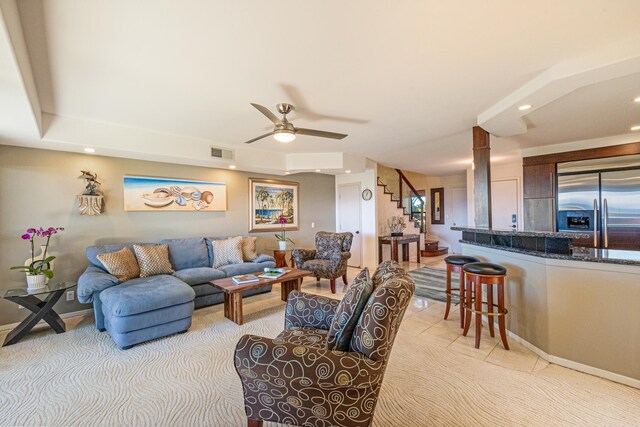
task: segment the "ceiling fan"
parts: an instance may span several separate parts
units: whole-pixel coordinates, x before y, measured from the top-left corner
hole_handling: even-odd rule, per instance
[[[327,138],[338,139],[342,139],[349,135],[338,133],[294,127],[292,123],[287,120],[286,115],[295,109],[292,105],[285,103],[276,104],[277,111],[284,116],[281,120],[267,108],[259,104],[251,103],[254,107],[267,117],[275,126],[273,131],[244,142],[248,144],[272,135],[277,141],[285,143],[293,141],[297,134]]]

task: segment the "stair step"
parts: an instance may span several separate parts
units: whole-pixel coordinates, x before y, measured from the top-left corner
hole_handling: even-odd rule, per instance
[[[450,248],[446,247],[439,247],[435,250],[422,250],[421,252],[421,256],[426,257],[433,257],[448,254]]]
[[[431,251],[438,250],[439,245],[439,241],[437,240],[426,240],[424,244],[425,244],[425,250],[427,251]]]

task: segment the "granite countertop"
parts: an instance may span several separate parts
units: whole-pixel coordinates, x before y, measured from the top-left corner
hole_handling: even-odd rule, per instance
[[[497,229],[481,228],[459,227],[451,227],[451,230],[476,233],[482,233],[494,235],[516,236],[535,237],[543,237],[577,239],[586,239],[591,237],[589,233],[559,232],[533,231],[520,231],[512,229]]]
[[[640,266],[640,251],[621,250],[586,248],[573,248],[573,254],[569,255],[540,252],[508,247],[496,246],[460,240],[460,243],[484,247],[499,250],[518,253],[543,258],[565,260],[615,264],[630,265],[635,265]]]

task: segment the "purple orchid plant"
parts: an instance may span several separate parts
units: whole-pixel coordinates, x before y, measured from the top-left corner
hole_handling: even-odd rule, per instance
[[[20,237],[24,240],[29,240],[31,247],[31,263],[27,265],[11,267],[12,270],[21,270],[29,275],[36,275],[43,274],[50,279],[53,277],[53,272],[50,268],[50,264],[55,258],[55,256],[46,257],[51,236],[65,229],[61,227],[50,227],[46,229],[40,227],[38,228],[28,228],[25,233]],[[35,260],[35,246],[34,241],[36,237],[41,237],[46,238],[46,245],[42,256],[43,260]]]
[[[288,241],[292,243],[292,244],[296,244],[289,238],[286,238],[286,231],[285,227],[287,223],[287,219],[283,214],[279,219],[279,223],[281,226],[281,233],[276,233],[275,236],[276,237],[278,241]]]

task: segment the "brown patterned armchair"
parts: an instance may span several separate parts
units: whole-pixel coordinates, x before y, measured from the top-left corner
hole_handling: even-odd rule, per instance
[[[274,339],[250,335],[243,336],[238,343],[235,352],[235,366],[243,386],[246,413],[249,427],[260,427],[263,421],[268,421],[300,426],[326,427],[331,426],[367,426],[371,424],[385,370],[396,334],[415,288],[413,280],[396,262],[386,261],[380,265],[372,277],[374,288],[353,331],[348,352],[327,350],[327,335],[340,301],[295,291],[289,295],[285,316],[285,330]]]
[[[353,234],[349,232],[339,233],[321,231],[316,234],[315,238],[316,246],[316,250],[294,249],[292,252],[292,256],[296,263],[298,268],[305,270],[311,271],[315,274],[317,281],[321,278],[329,279],[332,293],[335,293],[336,286],[335,280],[341,276],[346,287],[348,284],[347,275],[347,261],[351,256],[350,250],[353,238]]]

